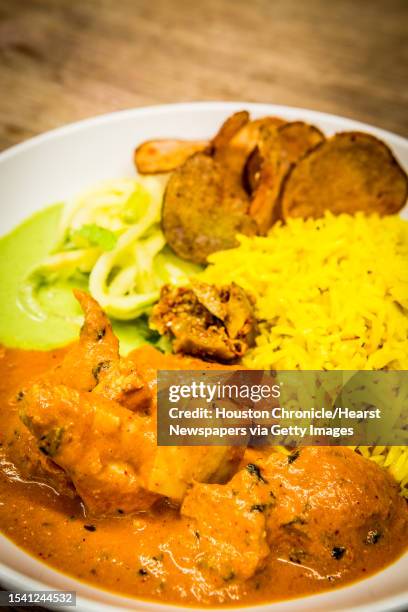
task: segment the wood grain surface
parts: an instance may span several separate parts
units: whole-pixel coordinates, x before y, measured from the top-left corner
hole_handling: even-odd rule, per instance
[[[407,40],[408,0],[0,0],[0,150],[39,133],[72,121],[115,110],[153,104],[197,100],[245,100],[301,106],[343,115],[375,124],[408,136]]]

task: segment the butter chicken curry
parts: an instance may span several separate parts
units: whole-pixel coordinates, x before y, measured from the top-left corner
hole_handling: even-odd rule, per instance
[[[400,556],[408,543],[408,510],[397,483],[385,470],[350,449],[339,447],[304,447],[287,454],[271,449],[212,447],[156,447],[156,373],[158,369],[222,368],[190,357],[165,355],[147,344],[125,358],[119,357],[118,342],[105,315],[89,294],[75,292],[86,316],[78,344],[50,352],[3,349],[1,354],[0,471],[0,526],[3,532],[38,559],[77,578],[112,591],[141,598],[188,605],[237,605],[280,600],[331,589],[374,573]]]

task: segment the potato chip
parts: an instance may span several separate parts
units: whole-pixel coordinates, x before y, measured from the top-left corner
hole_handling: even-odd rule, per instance
[[[242,128],[238,130],[230,140],[227,146],[217,150],[214,154],[216,160],[226,165],[231,173],[233,173],[236,181],[245,189],[245,169],[248,158],[257,147],[262,129],[268,127],[273,129],[285,123],[283,120],[277,117],[264,117],[246,123]]]
[[[214,154],[215,155],[227,147],[232,139],[241,129],[244,126],[249,122],[249,113],[246,111],[240,111],[235,113],[226,119],[217,133],[211,140],[211,147]]]
[[[162,217],[162,225],[166,240],[173,250],[181,257],[197,263],[205,263],[208,255],[219,250],[231,248],[237,244],[236,235],[240,233],[251,235],[256,232],[256,224],[247,213],[249,202],[248,196],[231,181],[229,173],[225,171],[225,166],[206,154],[198,153],[191,157],[170,176],[164,197]]]
[[[252,177],[247,177],[255,189],[249,213],[257,222],[260,233],[265,233],[280,216],[279,205],[279,198],[282,184],[285,177],[293,164],[297,163],[306,153],[324,140],[323,134],[314,126],[299,121],[287,123],[277,127],[265,126],[261,128],[258,148],[256,153],[257,157],[251,160],[252,170],[246,169],[252,173]]]
[[[209,141],[193,140],[182,140],[164,139],[162,140],[154,140],[146,141],[136,148],[134,155],[134,160],[137,171],[141,174],[153,174],[170,172],[179,166],[194,153],[205,150],[209,145]]]
[[[327,209],[335,214],[346,213],[353,214],[357,211],[384,215],[397,213],[404,205],[407,199],[408,185],[407,175],[396,160],[391,151],[382,141],[369,134],[358,132],[345,132],[337,134],[314,149],[292,168],[286,180],[281,196],[281,205],[283,217],[321,217]]]

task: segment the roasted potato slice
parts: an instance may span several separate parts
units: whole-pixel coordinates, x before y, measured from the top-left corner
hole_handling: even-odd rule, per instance
[[[141,174],[154,174],[171,172],[184,163],[189,157],[198,152],[216,153],[218,151],[222,151],[229,143],[231,139],[249,120],[249,114],[245,111],[240,111],[227,118],[215,136],[210,140],[193,140],[161,139],[145,141],[135,149],[134,160],[137,171]]]
[[[248,214],[250,199],[244,188],[242,178],[247,157],[256,146],[261,130],[267,127],[274,129],[284,123],[282,119],[275,117],[265,117],[250,122],[247,111],[241,111],[228,118],[224,123],[206,151],[190,158],[171,175],[165,194],[162,218],[163,229],[167,242],[180,257],[199,263],[205,263],[208,255],[218,250],[230,248],[236,245],[236,233],[251,235],[256,233],[256,222]]]
[[[247,111],[240,111],[229,117],[223,124],[215,136],[210,140],[160,139],[145,141],[136,148],[134,154],[134,161],[137,171],[141,174],[154,174],[171,172],[181,165],[196,152],[205,152],[222,155],[224,150],[231,144],[242,151],[250,152],[256,145],[259,127],[266,122],[279,122],[283,124],[283,120],[271,116],[249,122],[249,115]]]
[[[346,213],[353,214],[358,210],[366,213],[395,214],[403,207],[407,199],[408,185],[407,175],[396,160],[391,151],[382,141],[369,134],[358,132],[342,132],[322,143],[301,160],[288,174],[281,196],[281,206],[283,217],[312,217],[316,218],[322,216],[327,209],[335,214]]]
[[[251,154],[257,147],[262,130],[267,128],[272,130],[285,123],[281,118],[271,116],[262,118],[247,122],[230,140],[228,145],[214,152],[215,159],[226,166],[230,175],[232,175],[234,182],[244,189],[246,189],[244,173],[247,161]]]
[[[286,121],[280,117],[272,116],[268,116],[256,119],[249,122],[240,130],[236,134],[231,140],[230,145],[243,148],[249,153],[255,148],[258,142],[261,130],[265,128],[276,128],[285,125]]]
[[[235,113],[226,119],[217,133],[211,140],[211,148],[215,156],[216,156],[218,152],[222,152],[230,143],[233,138],[249,121],[250,117],[248,111],[240,111]]]
[[[248,202],[247,207],[247,213],[250,204],[243,180],[246,161],[251,152],[256,148],[263,129],[275,130],[278,126],[285,124],[283,120],[277,117],[265,117],[251,121],[249,121],[249,116],[246,111],[242,111],[229,118],[224,124],[217,135],[213,140],[212,151],[212,155],[215,161],[222,165],[223,169],[225,188],[225,193],[230,193],[242,200]]]
[[[256,220],[260,233],[265,233],[280,216],[278,203],[282,184],[292,165],[297,163],[305,154],[319,144],[324,141],[324,136],[319,129],[311,125],[298,121],[289,123],[276,127],[265,125],[261,127],[258,149],[258,159],[250,159],[252,176],[251,180],[255,189],[249,213]]]
[[[162,225],[166,240],[173,250],[181,257],[197,263],[205,263],[209,254],[219,250],[226,249],[236,246],[236,234],[241,233],[252,236],[256,231],[255,221],[247,214],[249,200],[242,187],[235,183],[223,164],[219,163],[210,156],[202,153],[197,153],[189,159],[171,175],[164,196],[162,216]]]
[[[144,142],[136,148],[134,155],[134,160],[137,171],[141,174],[154,174],[170,172],[182,164],[192,155],[197,152],[205,150],[209,145],[209,141],[199,140],[184,140],[163,139],[159,140],[152,140]]]

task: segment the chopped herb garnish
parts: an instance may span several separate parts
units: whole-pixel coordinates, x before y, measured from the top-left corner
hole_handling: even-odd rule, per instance
[[[299,551],[293,551],[289,556],[289,560],[294,563],[299,564],[301,564],[304,559],[304,558],[306,555],[305,551],[301,550],[297,550]]]
[[[366,543],[369,544],[376,544],[379,540],[381,538],[381,534],[379,531],[375,530],[370,530],[367,535],[366,539]]]
[[[121,215],[125,223],[133,224],[140,220],[145,215],[151,199],[149,192],[141,185],[136,185],[135,190],[129,197],[124,206]]]
[[[86,524],[85,526],[84,524],[84,529],[85,529],[90,532],[95,532],[96,530],[96,526],[95,526],[91,524]]]
[[[299,454],[300,456],[300,452],[299,450],[295,450],[289,455],[287,460],[289,465],[293,463],[297,458],[298,460]]]
[[[260,512],[260,513],[264,512],[267,507],[267,504],[255,504],[251,506],[250,511],[253,512]]]
[[[98,341],[102,340],[105,336],[106,332],[106,328],[101,328],[97,330],[97,341]]]
[[[48,433],[43,435],[40,440],[39,450],[44,454],[51,457],[55,456],[57,453],[61,443],[64,431],[64,428],[55,428]]]
[[[104,361],[100,361],[92,370],[92,373],[97,383],[99,382],[99,376],[101,371],[106,371],[110,366],[111,362],[108,360]]]
[[[346,551],[346,548],[344,547],[340,547],[336,546],[335,548],[334,546],[331,552],[331,555],[334,559],[339,560],[343,557]]]
[[[288,522],[283,524],[283,527],[291,527],[295,525],[303,525],[307,524],[307,521],[301,517],[299,516],[297,516],[292,519],[292,520]]]
[[[85,224],[80,228],[72,232],[70,238],[73,243],[78,247],[89,246],[99,247],[105,251],[110,251],[116,246],[117,240],[117,236],[110,230],[96,224]]]
[[[228,582],[234,579],[236,576],[235,572],[231,570],[227,575],[223,577],[223,580],[226,582]]]
[[[146,569],[142,568],[141,567],[138,571],[139,575],[144,576],[148,575],[148,571]]]
[[[252,475],[256,476],[258,480],[262,482],[267,483],[267,481],[262,475],[260,468],[255,464],[249,463],[246,467],[247,471]]]

